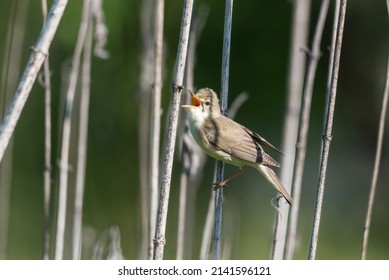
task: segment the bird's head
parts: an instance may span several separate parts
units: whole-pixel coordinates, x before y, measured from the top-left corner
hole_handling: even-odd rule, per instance
[[[193,118],[198,118],[205,119],[209,117],[215,117],[221,114],[219,100],[216,93],[211,89],[207,88],[203,88],[194,93],[189,90],[187,91],[191,94],[192,100],[192,105],[182,105],[182,107],[188,109]]]

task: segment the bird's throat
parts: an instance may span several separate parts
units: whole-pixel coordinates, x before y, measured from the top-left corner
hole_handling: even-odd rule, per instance
[[[209,115],[204,111],[202,107],[196,107],[198,108],[190,109],[189,114],[189,122],[192,122],[193,126],[199,129],[202,127],[209,117]]]

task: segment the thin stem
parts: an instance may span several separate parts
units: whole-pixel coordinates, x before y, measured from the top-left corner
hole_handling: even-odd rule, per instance
[[[335,7],[333,23],[332,30],[332,34],[331,45],[329,53],[330,57],[328,66],[329,70],[328,76],[327,79],[327,89],[329,89],[331,85],[332,74],[333,68],[332,68],[334,57],[335,48],[336,40],[336,35],[337,25],[339,20],[340,0],[335,0]],[[327,102],[326,107],[328,107],[328,103],[329,99],[327,97]]]
[[[328,105],[325,120],[325,124],[323,136],[321,160],[320,165],[318,186],[315,206],[314,215],[313,226],[309,251],[308,259],[312,260],[315,259],[317,247],[321,213],[323,201],[325,182],[328,161],[329,151],[332,135],[333,120],[334,116],[336,98],[338,77],[339,68],[341,51],[344,28],[347,0],[341,0],[340,5],[339,14],[336,31],[336,35],[333,61],[330,86],[328,90]]]
[[[153,14],[153,0],[143,0],[140,15],[140,24],[141,28],[140,32],[141,40],[140,67],[138,100],[139,104],[138,128],[139,162],[140,189],[139,196],[140,214],[141,226],[139,259],[145,259],[152,255],[152,247],[149,242],[154,233],[149,228],[149,221],[150,217],[149,212],[150,205],[149,198],[149,167],[150,153],[149,149],[150,129],[151,83],[150,79],[153,75],[153,23],[154,19]]]
[[[53,4],[46,22],[36,43],[33,48],[28,62],[26,66],[18,86],[10,103],[6,111],[5,117],[0,125],[0,162],[2,159],[19,118],[36,78],[43,63],[47,56],[48,50],[53,39],[62,16],[67,4],[68,0],[56,0]]]
[[[82,17],[77,41],[72,61],[72,69],[70,73],[69,83],[66,95],[65,109],[64,112],[63,127],[61,148],[60,165],[59,192],[58,196],[59,198],[58,202],[57,225],[56,237],[55,254],[55,259],[59,260],[63,259],[64,240],[67,203],[68,179],[69,151],[70,147],[71,117],[78,76],[80,65],[80,59],[87,32],[88,22],[90,10],[90,0],[84,0]]]
[[[155,232],[158,201],[158,183],[159,177],[160,145],[161,107],[162,81],[162,70],[163,48],[163,34],[164,12],[164,0],[157,0],[155,7],[155,26],[154,33],[155,37],[154,48],[154,88],[152,102],[150,134],[151,135],[150,160],[151,165],[150,170],[150,184],[149,188],[150,198],[150,207],[149,211],[150,215],[149,222],[149,259],[153,259],[153,237]]]
[[[183,168],[181,172],[180,185],[179,189],[180,191],[178,213],[177,245],[176,254],[176,259],[185,259],[185,253],[188,257],[191,252],[193,237],[193,224],[195,224],[194,218],[196,197],[201,177],[201,172],[205,163],[205,157],[203,152],[193,138],[189,130],[187,118],[184,116],[185,121],[182,130],[183,132],[180,141],[182,143],[181,150],[181,160]],[[188,50],[188,54],[186,66],[186,88],[194,90],[194,72],[196,47],[205,24],[208,13],[208,8],[201,6],[196,10],[191,29]],[[186,104],[190,97],[189,94],[183,97]],[[185,109],[182,113],[186,115]]]
[[[379,123],[379,127],[377,139],[377,145],[374,166],[373,174],[371,184],[367,211],[363,233],[363,242],[361,255],[361,259],[366,260],[368,241],[369,237],[371,220],[372,216],[373,209],[377,183],[380,165],[382,150],[383,141],[386,116],[388,100],[389,92],[389,56],[388,58],[386,74],[386,80],[384,92],[383,96],[382,105]]]
[[[222,113],[226,114],[227,110],[228,98],[229,70],[230,58],[231,34],[232,20],[233,0],[226,0],[225,8],[224,27],[223,46],[222,63],[221,86],[221,102],[220,104]],[[221,258],[222,225],[222,221],[223,191],[221,187],[220,189],[216,191],[215,198],[214,230],[213,249],[212,258],[218,260]],[[216,183],[223,181],[224,173],[224,165],[221,161],[217,161],[216,168]]]
[[[45,128],[45,150],[44,157],[45,161],[44,166],[44,218],[43,257],[45,260],[49,260],[50,246],[50,206],[51,184],[51,172],[52,168],[51,163],[51,120],[51,79],[50,74],[49,57],[44,62],[43,70],[44,78],[45,100],[45,118],[44,122]],[[47,15],[47,0],[41,0],[42,15],[45,22]]]
[[[302,49],[306,47],[308,43],[309,19],[310,12],[311,0],[293,0],[293,12],[291,38],[290,59],[288,74],[287,97],[286,110],[284,118],[282,150],[285,155],[282,159],[280,178],[286,190],[290,193],[292,183],[293,171],[293,167],[295,155],[295,148],[298,131],[298,125],[305,72],[306,64],[306,56]],[[280,203],[276,214],[274,228],[274,241],[272,251],[272,259],[284,259],[285,242],[288,222],[289,204],[285,203]]]
[[[184,4],[179,43],[175,69],[172,85],[172,98],[170,104],[169,116],[166,139],[164,148],[163,165],[160,184],[160,197],[158,209],[156,229],[154,244],[154,259],[159,260],[163,259],[165,240],[166,225],[170,190],[171,178],[172,172],[176,138],[178,121],[178,117],[180,106],[181,95],[183,87],[184,72],[187,53],[191,20],[193,5],[193,0],[185,0]]]
[[[296,158],[293,177],[292,191],[293,203],[290,213],[285,251],[285,259],[292,259],[294,253],[296,241],[296,235],[299,209],[301,192],[301,188],[304,169],[309,126],[309,120],[311,108],[311,103],[317,67],[321,53],[320,49],[321,41],[326,20],[330,0],[323,0],[321,6],[311,50],[308,50],[309,58],[306,81],[304,88],[302,108],[300,118],[300,122],[297,145],[296,146]]]
[[[92,36],[93,30],[91,13],[89,15],[88,24],[86,34],[85,42],[83,50],[83,56],[81,72],[81,95],[79,113],[79,124],[78,143],[77,166],[76,181],[75,198],[73,220],[74,220],[73,231],[73,248],[72,252],[74,261],[81,259],[82,237],[83,199],[84,201],[85,180],[87,153],[88,125],[90,93],[92,45]],[[95,0],[91,0],[90,9],[96,2]]]

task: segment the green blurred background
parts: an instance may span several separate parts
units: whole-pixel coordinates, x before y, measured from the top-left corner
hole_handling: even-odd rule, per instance
[[[388,15],[385,1],[348,1],[335,116],[317,255],[317,259],[360,259],[363,227],[374,160],[379,115],[389,46]],[[119,226],[124,258],[138,259],[140,237],[138,146],[138,100],[141,43],[140,38],[140,15],[141,1],[117,1],[104,1],[105,18],[109,31],[107,47],[111,57],[107,60],[93,58],[92,83],[84,216],[85,231],[96,237],[113,224]],[[250,98],[239,111],[235,119],[260,134],[277,146],[281,145],[290,40],[292,1],[234,1],[229,93],[230,101],[243,91],[248,91]],[[43,209],[44,96],[42,87],[36,83],[32,91],[16,128],[13,149],[12,182],[6,259],[42,259]],[[255,170],[250,170],[231,184],[225,191],[224,218],[226,227],[234,228],[235,235],[232,245],[232,259],[268,259],[271,246],[274,211],[269,201],[275,193]],[[312,104],[311,122],[298,231],[299,245],[296,255],[297,259],[307,259],[318,173],[328,62],[328,47],[330,43],[334,3],[332,2],[321,47],[323,54],[319,64]],[[82,1],[70,1],[50,50],[53,90],[53,189],[58,187],[58,161],[60,132],[59,119],[62,69],[67,66],[73,51],[78,32]],[[220,91],[221,60],[224,12],[224,1],[200,1],[195,3],[195,12],[201,4],[209,7],[209,15],[198,45],[194,82],[196,88],[207,87]],[[386,134],[376,200],[371,228],[368,259],[389,259],[389,190],[388,131]],[[170,86],[177,46],[183,1],[165,1],[165,56],[162,124],[165,124],[170,96]],[[197,195],[192,258],[198,258],[202,232],[210,193],[214,162],[209,160]],[[174,259],[177,230],[180,161],[176,161],[174,167],[167,230],[166,259]],[[19,4],[28,5],[25,36],[21,61],[23,70],[31,47],[39,35],[42,23],[40,1],[18,0]],[[0,1],[0,42],[5,42],[13,1]],[[311,31],[316,23],[320,1],[312,1]],[[0,66],[4,63],[4,43],[0,47]],[[90,248],[82,253],[86,259],[91,255]],[[227,167],[227,175],[235,171],[235,167]]]

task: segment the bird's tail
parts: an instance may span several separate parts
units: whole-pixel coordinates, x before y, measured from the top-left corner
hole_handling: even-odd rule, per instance
[[[292,204],[292,199],[291,197],[285,189],[281,182],[275,173],[272,169],[265,165],[260,165],[256,167],[258,167],[258,169],[271,184],[280,192],[290,205]]]

